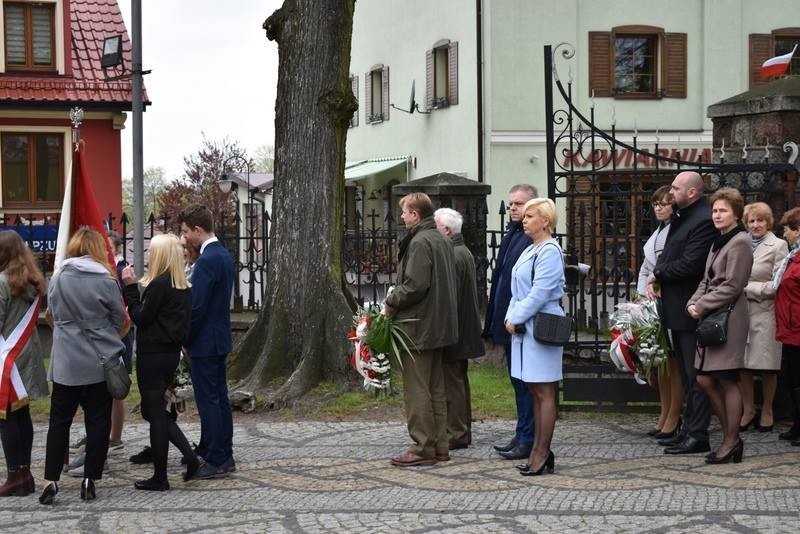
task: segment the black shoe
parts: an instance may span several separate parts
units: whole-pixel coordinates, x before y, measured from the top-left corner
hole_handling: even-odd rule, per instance
[[[793,446],[800,447],[800,438],[793,440],[789,443]]]
[[[701,441],[688,435],[682,443],[669,447],[664,450],[665,454],[675,455],[682,454],[690,454],[701,453],[710,451],[710,446],[708,441]]]
[[[779,440],[787,440],[791,441],[800,438],[800,423],[795,423],[791,428],[786,431],[779,434]]]
[[[199,469],[201,465],[199,458],[195,456],[193,459],[189,459],[186,463],[187,467],[183,477],[184,483],[194,478]]]
[[[507,451],[503,452],[499,452],[499,455],[505,459],[510,460],[527,459],[530,455],[532,448],[532,444],[518,444],[517,446]]]
[[[470,445],[468,441],[464,442],[450,441],[448,444],[448,449],[450,450],[454,450],[467,449]]]
[[[204,463],[199,469],[193,478],[200,480],[224,477],[228,475],[228,473],[223,467],[219,466],[215,466],[209,463]]]
[[[195,443],[193,441],[192,445],[193,451],[198,458],[204,459],[204,455],[205,451],[201,451],[200,447]],[[185,456],[183,456],[181,460],[181,465],[186,465],[190,459],[189,457]]]
[[[733,461],[733,463],[739,463],[742,461],[743,453],[743,441],[740,439],[736,446],[733,447],[728,453],[721,457],[715,454],[711,457],[706,457],[706,464],[724,464]]]
[[[81,485],[80,498],[87,501],[96,499],[95,486],[92,479],[88,478],[84,478]]]
[[[687,437],[683,434],[678,433],[674,436],[669,438],[659,439],[657,443],[661,446],[668,447],[678,445],[683,442]]]
[[[519,443],[516,437],[513,437],[510,442],[504,443],[494,444],[493,447],[497,452],[507,452],[516,447]]]
[[[147,464],[153,462],[153,456],[151,447],[145,446],[142,451],[136,454],[132,455],[129,459],[130,462],[134,464]]]
[[[526,463],[524,464],[519,464],[515,466],[516,469],[520,471],[526,471],[530,469],[530,465]]]
[[[740,432],[744,432],[748,430],[750,426],[760,419],[760,415],[757,411],[752,418],[746,424],[740,425],[739,430]]]
[[[678,432],[678,428],[677,427],[671,432],[660,432],[656,433],[653,437],[656,439],[661,440],[666,440],[674,437],[677,436]]]
[[[232,455],[223,463],[221,467],[224,469],[226,473],[231,473],[236,472],[236,464],[234,459]]]
[[[58,487],[56,482],[52,482],[46,486],[43,491],[39,498],[40,504],[51,505],[53,504],[55,496],[58,492]]]
[[[135,489],[139,490],[152,491],[166,491],[170,489],[168,481],[158,481],[153,478],[137,481],[134,484]]]
[[[520,473],[523,476],[539,476],[543,474],[546,468],[548,473],[554,473],[554,455],[551,450],[545,462],[538,470],[534,470],[529,466],[527,470],[521,470]]]
[[[774,425],[765,426],[761,426],[760,424],[756,426],[756,430],[761,433],[768,433],[773,431]]]

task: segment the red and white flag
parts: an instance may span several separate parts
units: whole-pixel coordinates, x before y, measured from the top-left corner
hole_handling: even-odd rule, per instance
[[[774,57],[767,60],[762,64],[760,75],[760,79],[766,79],[771,77],[784,75],[788,70],[793,56],[796,50],[798,45],[795,46],[790,53]]]
[[[97,231],[103,236],[107,236],[107,229],[100,214],[91,182],[87,172],[84,157],[84,146],[82,142],[72,154],[72,171],[66,183],[58,231],[54,266],[55,272],[59,269],[62,261],[66,258],[67,245],[71,236],[82,226],[87,226]],[[114,251],[106,239],[106,247],[109,264],[113,269],[116,265]]]

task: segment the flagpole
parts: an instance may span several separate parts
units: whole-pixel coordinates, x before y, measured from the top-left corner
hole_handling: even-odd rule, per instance
[[[132,106],[133,123],[132,127],[133,149],[133,177],[132,181],[134,202],[134,251],[133,266],[138,277],[143,276],[144,260],[144,196],[143,173],[143,111],[142,92],[143,88],[142,51],[141,39],[142,35],[141,6],[141,0],[131,0],[132,28]]]

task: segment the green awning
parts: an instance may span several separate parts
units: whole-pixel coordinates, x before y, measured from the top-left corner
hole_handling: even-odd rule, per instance
[[[405,166],[408,161],[408,156],[399,156],[397,157],[373,159],[346,163],[345,170],[345,180],[350,181],[360,179],[364,177],[381,173],[399,166]]]

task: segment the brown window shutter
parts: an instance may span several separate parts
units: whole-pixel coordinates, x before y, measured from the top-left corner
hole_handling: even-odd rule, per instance
[[[425,109],[430,111],[433,106],[434,84],[434,79],[435,75],[434,70],[434,51],[431,49],[426,52],[426,86]]]
[[[664,91],[663,96],[673,98],[687,98],[687,34],[683,33],[666,33],[664,36],[664,48],[662,68],[662,78],[661,89]]]
[[[389,66],[384,66],[382,73],[382,112],[383,120],[385,121],[389,120],[390,101],[389,98],[390,97],[389,90]]]
[[[448,50],[448,105],[458,105],[458,42],[450,42]]]
[[[761,80],[759,77],[763,62],[774,56],[774,42],[771,34],[749,34],[749,88],[751,89],[757,86],[762,85],[771,80]]]
[[[355,99],[358,105],[359,99],[358,97],[359,93],[359,85],[357,76],[350,76],[351,90]],[[356,109],[351,117],[350,126],[354,127],[358,126],[359,122],[359,118],[358,109]]]
[[[612,86],[612,66],[611,53],[613,44],[611,32],[589,32],[589,95],[594,89],[594,95],[598,97],[608,97],[613,95]]]
[[[371,72],[367,72],[364,76],[365,86],[365,123],[369,124],[371,122],[369,118],[372,113],[372,79]]]

